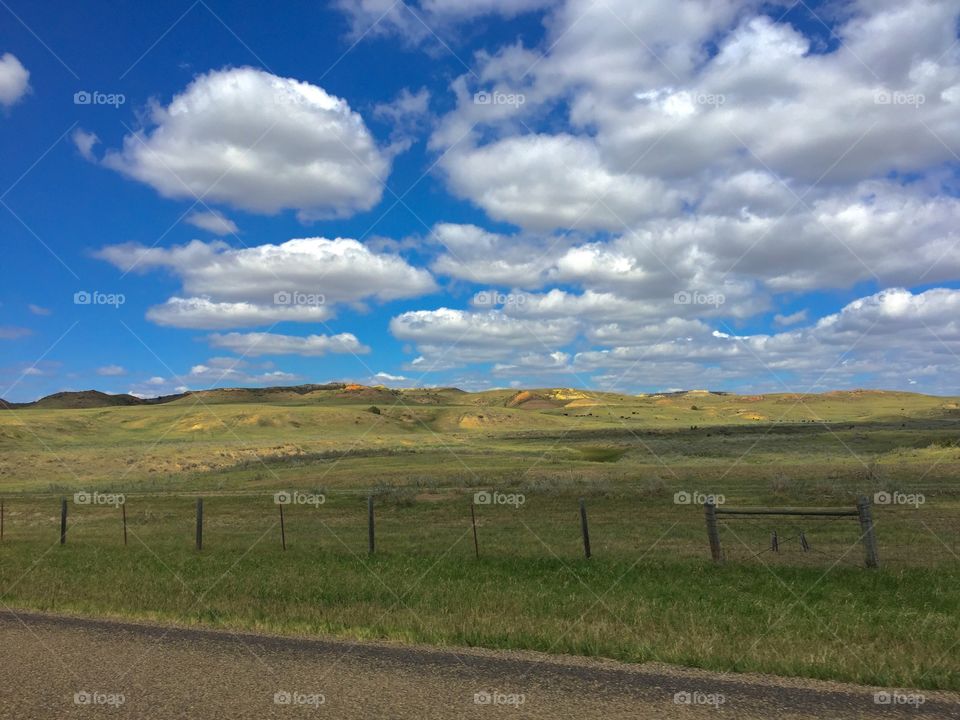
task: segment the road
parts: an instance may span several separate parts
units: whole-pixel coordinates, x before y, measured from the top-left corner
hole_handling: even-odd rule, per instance
[[[934,692],[918,698],[900,690],[889,704],[876,704],[874,689],[819,682],[712,673],[524,653],[440,649],[336,640],[291,638],[53,616],[11,611],[0,614],[0,717],[20,720],[86,718],[202,719],[335,718],[339,720],[489,718],[604,718],[745,718],[960,718],[960,696]]]

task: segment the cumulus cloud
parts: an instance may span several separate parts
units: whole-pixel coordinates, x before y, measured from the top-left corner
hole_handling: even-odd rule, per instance
[[[181,298],[173,296],[163,304],[151,307],[147,312],[146,318],[160,325],[194,329],[223,329],[267,325],[285,321],[294,322],[320,322],[329,319],[333,313],[324,305],[268,305],[245,302],[216,302],[204,297]]]
[[[469,312],[445,307],[429,311],[410,311],[393,318],[390,323],[390,331],[399,339],[414,342],[422,354],[435,361],[442,356],[445,360],[439,367],[445,367],[450,363],[481,362],[500,360],[509,356],[519,348],[539,343],[546,347],[564,345],[575,338],[577,326],[573,320],[566,318],[555,320],[534,321],[508,316],[499,311]]]
[[[960,50],[955,43],[958,9],[954,2],[848,3],[834,31],[841,41],[835,49],[818,52],[801,30],[762,14],[759,2],[655,2],[567,0],[553,10],[542,50],[510,44],[478,58],[478,66],[451,84],[458,106],[443,119],[433,137],[433,148],[449,151],[441,161],[453,190],[481,206],[491,217],[534,229],[577,227],[621,230],[636,227],[646,217],[666,214],[673,218],[701,205],[712,212],[736,216],[745,206],[766,215],[797,202],[814,189],[870,181],[893,174],[921,171],[955,159],[951,150],[960,140]],[[473,93],[484,88],[524,95],[522,105],[477,105]],[[566,127],[547,134],[536,129],[544,113],[566,118]],[[739,187],[717,188],[718,180],[737,177]]]
[[[9,107],[17,103],[30,91],[29,78],[30,74],[16,56],[8,52],[0,56],[0,105]]]
[[[208,341],[212,347],[227,349],[245,356],[256,357],[266,355],[286,355],[321,356],[330,353],[343,353],[360,354],[369,352],[369,348],[365,346],[352,334],[293,336],[262,332],[258,333],[213,334],[208,337]]]
[[[907,388],[910,378],[925,377],[931,390],[947,393],[960,349],[960,327],[956,320],[960,299],[959,290],[936,289],[916,294],[898,287],[861,298],[808,326],[775,334],[740,335],[703,327],[680,336],[666,336],[658,340],[577,353],[573,364],[578,372],[595,377],[600,381],[624,387],[638,382],[663,387],[673,378],[672,384],[690,387],[704,385],[695,378],[706,378],[716,384],[738,382],[748,387],[790,391],[867,385],[876,387]]]
[[[98,375],[106,377],[121,376],[127,374],[127,370],[123,367],[115,364],[98,367],[96,371]]]
[[[76,128],[71,135],[72,140],[80,155],[87,161],[95,162],[96,158],[94,154],[93,149],[100,141],[98,136],[94,133],[85,130],[81,128]]]
[[[247,67],[214,71],[199,76],[167,106],[152,105],[145,128],[125,137],[122,149],[107,152],[103,164],[153,187],[165,197],[207,199],[254,212],[272,214],[284,209],[296,209],[304,219],[345,216],[370,208],[378,202],[391,164],[377,146],[361,117],[343,100],[310,83],[277,76],[258,69]]]
[[[210,211],[194,212],[188,215],[185,219],[186,222],[194,226],[220,236],[225,235],[234,235],[238,233],[239,229],[235,223],[220,212],[215,210]]]
[[[356,240],[348,239],[305,238],[291,240],[281,244],[234,248],[221,241],[206,243],[196,240],[185,245],[168,248],[150,248],[135,244],[107,246],[96,254],[126,272],[145,272],[163,268],[180,277],[184,293],[148,310],[148,317],[158,323],[176,327],[218,329],[249,327],[282,321],[315,322],[331,318],[337,305],[347,303],[355,305],[369,299],[385,301],[422,295],[436,289],[430,272],[412,266],[399,256],[374,252]]]
[[[458,194],[474,201],[494,219],[507,221],[535,230],[548,230],[553,228],[618,230],[643,218],[675,212],[680,209],[680,197],[656,178],[612,171],[603,164],[594,143],[572,136],[527,135],[509,138],[478,148],[455,148],[444,156],[441,165],[448,174],[451,188]]]

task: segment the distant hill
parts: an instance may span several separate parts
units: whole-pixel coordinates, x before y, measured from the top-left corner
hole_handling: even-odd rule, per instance
[[[153,398],[141,398],[128,394],[109,394],[94,390],[59,392],[33,402],[15,403],[0,399],[0,409],[79,409],[155,405],[171,403],[188,404],[197,402],[211,404],[261,403],[322,404],[392,404],[398,402],[439,405],[448,403],[455,397],[468,394],[458,388],[418,388],[401,390],[378,386],[338,383],[254,388],[222,388],[187,392]]]
[[[384,409],[396,406],[469,406],[479,408],[534,411],[588,416],[602,407],[626,415],[628,405],[633,416],[637,402],[680,420],[681,413],[697,423],[734,408],[737,415],[754,420],[777,418],[781,412],[774,407],[799,404],[805,407],[828,405],[867,404],[894,414],[904,411],[911,398],[923,404],[957,416],[960,412],[954,404],[942,405],[942,399],[902,392],[874,390],[841,390],[800,396],[792,394],[742,395],[704,390],[688,390],[636,395],[565,388],[505,389],[470,392],[451,387],[397,389],[380,386],[339,383],[255,388],[223,388],[195,391],[153,398],[141,398],[128,394],[109,394],[94,390],[55,393],[30,403],[11,403],[0,399],[0,409],[81,409],[159,405],[166,404],[189,405],[257,404],[303,406],[376,406]]]
[[[36,401],[27,403],[11,403],[0,399],[0,409],[25,409],[30,408],[53,409],[79,409],[160,404],[183,398],[183,394],[172,395],[146,399],[127,394],[109,394],[94,390],[61,392],[46,396]]]

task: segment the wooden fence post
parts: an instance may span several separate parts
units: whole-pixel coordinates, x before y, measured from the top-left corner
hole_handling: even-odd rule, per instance
[[[721,547],[717,516],[717,509],[715,503],[711,502],[704,503],[707,532],[713,561],[720,564],[723,560]]]
[[[472,526],[473,530],[473,536],[475,548],[475,553],[478,560],[479,558],[479,552],[477,530],[476,524],[474,503],[471,502],[470,506]]]
[[[877,545],[872,514],[871,501],[865,496],[861,496],[858,500],[857,509],[865,552],[865,565],[869,568],[879,568],[879,561]]]
[[[67,526],[67,501],[65,497],[61,497],[61,511],[60,534],[60,544],[63,545],[66,543]]]
[[[590,540],[589,533],[588,522],[585,504],[585,500],[580,497],[579,506],[585,558],[590,559],[591,555]]]
[[[374,513],[374,500],[371,494],[368,498],[368,551],[371,556],[375,551],[375,536]]]
[[[284,514],[283,509],[283,505],[281,502],[279,505],[281,534],[282,548],[284,551],[286,550],[285,533]]]
[[[196,550],[202,550],[203,542],[203,498],[197,498],[196,507]]]

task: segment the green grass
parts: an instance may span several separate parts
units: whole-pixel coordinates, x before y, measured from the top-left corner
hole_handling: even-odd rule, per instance
[[[701,511],[668,502],[588,496],[594,558],[583,560],[575,496],[563,493],[528,496],[520,508],[480,506],[477,510],[481,559],[475,559],[467,496],[409,495],[393,491],[377,500],[377,555],[366,555],[366,499],[356,493],[336,493],[320,508],[286,506],[287,551],[280,549],[279,512],[268,495],[207,495],[205,549],[193,551],[194,498],[176,496],[128,497],[129,546],[123,547],[119,510],[69,505],[70,527],[66,546],[58,546],[58,498],[49,495],[7,500],[5,538],[0,548],[0,584],[3,602],[13,607],[294,634],[323,634],[437,644],[528,649],[614,658],[630,662],[659,661],[715,670],[756,671],[891,686],[960,690],[960,672],[952,646],[960,636],[960,567],[946,561],[923,568],[890,557],[880,571],[863,570],[856,523],[811,529],[810,538],[826,556],[803,554],[797,546],[753,561],[746,557],[766,543],[766,527],[754,536],[745,528],[724,536],[732,559],[720,567],[708,563]],[[878,522],[882,554],[904,528],[882,516]]]
[[[0,493],[5,503],[5,536],[0,546],[0,598],[7,606],[256,630],[573,653],[639,662],[654,660],[716,670],[756,671],[884,685],[960,690],[956,647],[960,634],[960,467],[955,400],[895,393],[749,398],[706,396],[648,397],[598,396],[597,402],[531,410],[510,406],[511,390],[487,393],[423,395],[419,404],[376,399],[381,415],[368,412],[372,399],[352,405],[339,396],[326,404],[299,397],[286,402],[203,405],[188,398],[163,406],[0,412]],[[883,490],[924,494],[921,507],[875,507],[882,569],[865,571],[856,519],[765,518],[722,523],[725,565],[709,563],[702,508],[673,502],[677,491],[724,494],[728,505],[853,507],[857,497]],[[119,509],[70,505],[69,543],[58,546],[59,497],[80,490],[126,492],[130,545],[123,548]],[[328,497],[321,507],[286,507],[287,552],[281,551],[275,492],[292,488]],[[474,557],[469,503],[478,489],[523,494],[521,507],[475,506],[481,558]],[[377,495],[377,554],[368,558],[365,496]],[[193,551],[195,496],[206,497],[205,549]],[[594,558],[584,561],[577,506],[586,498]],[[781,553],[769,551],[772,531],[781,538]],[[804,553],[796,536],[803,530],[812,549]]]

